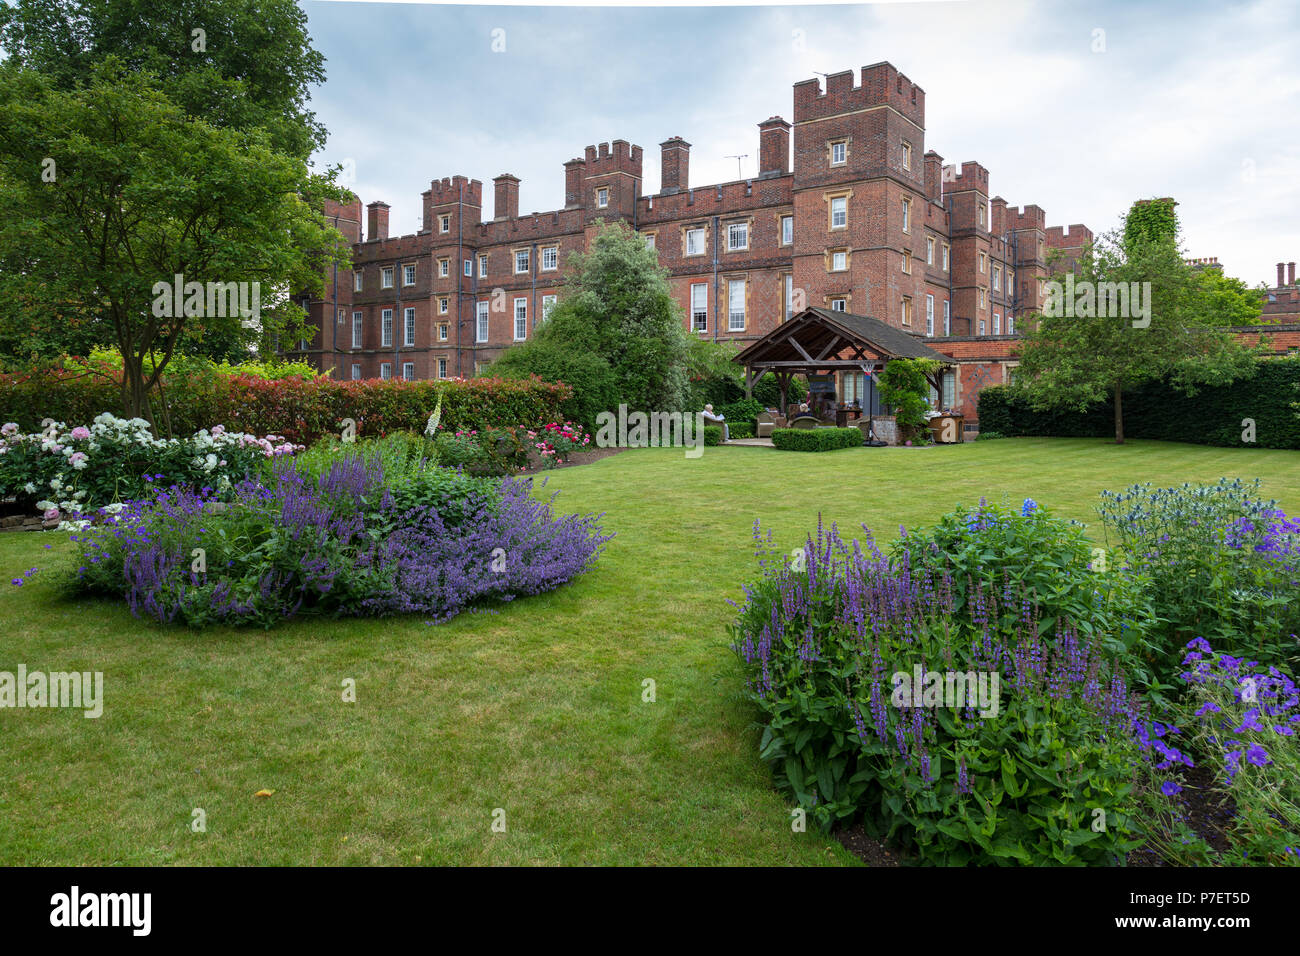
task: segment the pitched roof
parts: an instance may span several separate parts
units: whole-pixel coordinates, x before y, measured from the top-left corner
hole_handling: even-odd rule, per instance
[[[953,360],[929,347],[913,335],[873,317],[819,308],[809,308],[798,314],[748,346],[735,357],[735,361],[744,364],[750,360],[762,360],[760,356],[771,358],[770,352],[783,346],[795,353],[785,341],[791,335],[808,326],[821,327],[823,337],[834,337],[834,333],[868,348],[883,358],[923,358],[936,360],[946,365],[953,365]],[[815,345],[813,341],[800,342],[807,349]]]

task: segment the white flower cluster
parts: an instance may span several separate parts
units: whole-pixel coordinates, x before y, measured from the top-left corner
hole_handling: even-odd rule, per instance
[[[261,438],[247,433],[227,431],[221,424],[202,430],[187,439],[155,439],[148,422],[141,418],[123,419],[106,412],[96,416],[90,426],[68,427],[67,423],[47,421],[40,433],[24,434],[16,423],[0,425],[0,491],[35,495],[47,484],[51,494],[37,505],[48,521],[86,510],[86,490],[77,488],[78,474],[96,466],[109,470],[129,456],[138,459],[141,448],[160,456],[168,452],[180,452],[200,473],[216,476],[216,487],[220,492],[232,487],[230,476],[219,471],[228,466],[233,451],[246,462],[250,454],[267,458],[298,453],[305,447],[285,441],[281,436],[269,435]],[[64,520],[59,528],[67,530],[83,526],[85,522]]]

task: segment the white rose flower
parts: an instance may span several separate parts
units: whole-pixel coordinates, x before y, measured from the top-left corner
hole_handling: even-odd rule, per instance
[[[34,494],[36,491],[36,485],[32,482],[27,482],[24,486],[24,490],[26,494]]]

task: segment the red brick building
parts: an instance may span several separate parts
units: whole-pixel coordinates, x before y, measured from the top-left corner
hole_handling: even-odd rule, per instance
[[[1072,262],[1093,237],[1086,225],[1048,226],[1042,207],[1012,207],[990,191],[990,171],[974,161],[950,166],[925,141],[925,92],[887,62],[852,70],[794,84],[792,122],[774,116],[758,124],[759,173],[754,178],[709,185],[690,183],[690,143],[676,135],[660,143],[661,189],[656,195],[642,193],[643,149],[624,140],[587,147],[583,156],[564,163],[565,207],[520,215],[518,178],[508,173],[495,176],[491,219],[485,217],[482,182],[459,175],[434,181],[423,195],[423,228],[412,236],[388,236],[388,204],[375,200],[366,207],[363,237],[361,200],[327,206],[327,214],[352,246],[353,271],[327,276],[324,297],[309,304],[319,332],[299,353],[338,378],[472,376],[513,344],[531,337],[562,289],[567,255],[586,249],[600,222],[624,221],[653,245],[693,333],[742,347],[808,305],[872,316],[922,338],[960,364],[945,376],[940,404],[973,413],[978,388],[1007,380],[1019,318],[1041,308],[1050,250]],[[844,400],[862,397],[862,376],[845,372],[839,385]]]
[[[1300,324],[1300,287],[1297,283],[1296,274],[1296,262],[1277,263],[1277,286],[1266,290],[1261,319],[1265,323]]]

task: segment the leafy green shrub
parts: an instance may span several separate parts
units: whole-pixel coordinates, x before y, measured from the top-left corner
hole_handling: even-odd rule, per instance
[[[928,433],[923,432],[928,420],[930,385],[926,377],[941,367],[938,361],[929,359],[891,359],[879,377],[879,393],[881,402],[892,410],[902,438],[915,441],[928,439]]]
[[[858,447],[863,446],[863,435],[858,428],[845,428],[819,427],[814,429],[777,428],[773,430],[772,439],[774,447],[781,450],[819,452]]]
[[[986,440],[993,440],[1004,439],[1008,436],[996,431],[985,431],[981,430],[977,435],[975,441]]]
[[[588,431],[594,430],[600,412],[616,409],[619,401],[619,386],[616,374],[607,361],[599,355],[574,350],[549,340],[534,339],[508,349],[492,366],[492,373],[506,378],[524,380],[534,375],[547,382],[561,382],[573,389],[571,395],[563,404],[561,420],[568,419],[581,423]]]
[[[975,626],[954,612],[944,580],[890,566],[871,541],[847,543],[822,528],[789,560],[755,530],[764,577],[750,586],[731,635],[745,672],[747,697],[761,713],[760,753],[778,784],[823,828],[861,818],[867,833],[898,842],[929,864],[1111,865],[1142,842],[1134,816],[1141,796],[1133,783],[1143,756],[1131,730],[1141,711],[1107,646],[1059,621],[1049,647],[1036,624],[1045,614],[1019,593],[1011,602],[1018,613],[1009,620],[995,610]],[[981,603],[994,609],[999,595],[990,592]],[[1093,827],[1101,810],[1106,828]]]
[[[722,444],[723,436],[723,427],[714,425],[706,425],[703,429],[703,444],[707,447],[717,446]]]
[[[1018,509],[981,503],[975,509],[959,506],[931,526],[906,532],[892,545],[891,556],[895,568],[921,572],[938,578],[951,593],[952,613],[966,623],[977,626],[993,612],[987,603],[988,594],[1000,595],[997,627],[1010,630],[1025,613],[1019,601],[1031,602],[1041,615],[1036,624],[1039,634],[1049,638],[1066,621],[1081,635],[1101,642],[1113,655],[1122,656],[1140,683],[1152,688],[1152,675],[1142,659],[1148,652],[1147,637],[1156,625],[1140,581],[1131,574],[1109,566],[1095,550],[1083,524],[1058,518],[1029,498]]]
[[[514,474],[526,467],[528,460],[526,432],[522,435],[515,429],[503,428],[497,429],[492,428],[481,431],[476,430],[439,434],[434,442],[439,465],[462,468],[475,475],[503,475]]]
[[[245,374],[217,375],[192,382],[163,375],[171,431],[187,435],[220,423],[229,431],[283,435],[291,443],[309,445],[326,436],[340,434],[345,418],[354,420],[358,436],[380,436],[395,431],[422,432],[440,395],[442,400],[442,427],[450,431],[513,427],[537,428],[565,419],[563,409],[573,395],[568,385],[540,381],[491,378],[445,381],[299,379],[290,377],[270,381]],[[45,416],[63,421],[89,421],[106,409],[119,407],[121,385],[111,377],[92,376],[56,369],[0,375],[0,420],[16,422],[23,431],[37,431]]]
[[[1183,647],[1193,638],[1205,637],[1223,652],[1281,665],[1296,656],[1300,621],[1300,522],[1292,521],[1271,502],[1258,497],[1260,480],[1223,479],[1212,484],[1154,488],[1149,484],[1134,485],[1123,492],[1104,491],[1099,511],[1109,542],[1113,536],[1119,550],[1115,560],[1139,575],[1149,589],[1150,600],[1162,623],[1156,648],[1160,674],[1169,681],[1180,671]]]
[[[1123,392],[1125,437],[1222,446],[1300,449],[1300,420],[1291,404],[1300,399],[1300,357],[1261,358],[1251,373],[1227,385],[1202,387],[1192,397],[1165,382],[1153,382]],[[978,394],[979,427],[1011,436],[1108,437],[1114,434],[1113,404],[1109,399],[1082,412],[1067,408],[1036,410],[1012,387],[998,385],[982,388]],[[1254,421],[1253,431],[1242,424],[1247,417]]]
[[[715,412],[724,416],[728,423],[753,425],[756,421],[758,415],[765,411],[765,406],[756,399],[746,399],[742,399],[715,408]]]
[[[728,428],[729,434],[732,439],[751,438],[755,436],[756,430],[756,422],[729,422]]]

